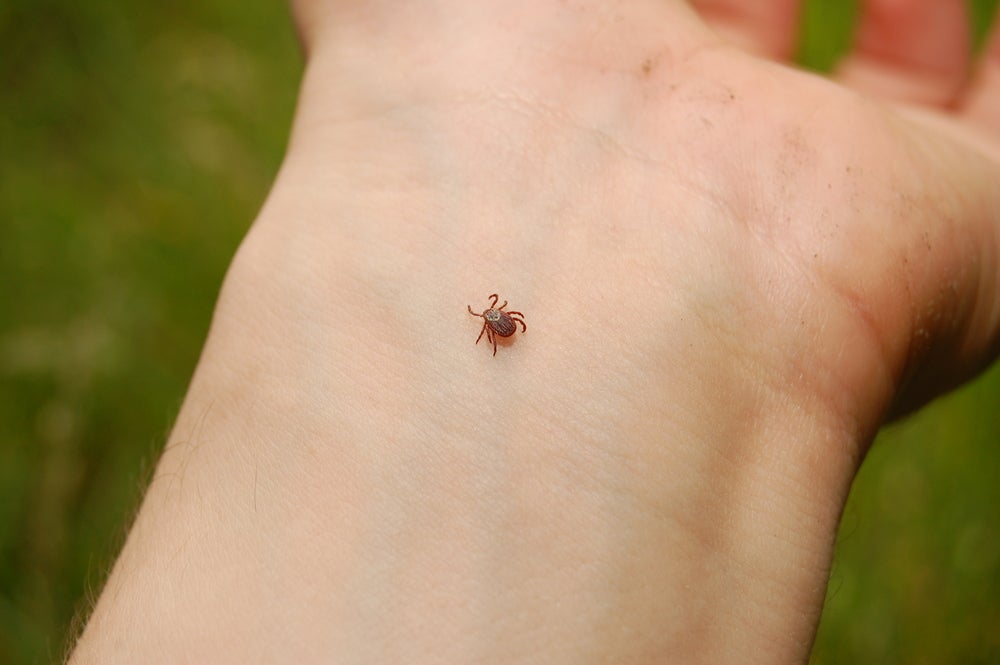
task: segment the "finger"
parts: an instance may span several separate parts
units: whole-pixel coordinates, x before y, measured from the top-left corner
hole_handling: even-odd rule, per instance
[[[746,50],[776,59],[786,60],[792,56],[796,46],[801,0],[758,0],[750,2],[743,0],[693,0],[691,4],[702,15],[703,19],[719,33]]]
[[[975,77],[959,102],[959,112],[973,123],[995,133],[1000,133],[1000,11],[995,18],[991,37],[976,70]]]
[[[838,69],[838,77],[852,87],[891,100],[942,106],[953,102],[967,78],[970,59],[970,36],[964,0],[864,0],[854,49]]]

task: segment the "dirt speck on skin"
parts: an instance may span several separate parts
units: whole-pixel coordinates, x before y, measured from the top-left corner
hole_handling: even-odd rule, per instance
[[[664,48],[659,50],[652,52],[641,61],[638,71],[638,77],[645,79],[651,77],[655,72],[663,66],[670,67],[672,60],[672,54],[669,49]]]
[[[789,177],[798,177],[813,169],[818,160],[816,149],[812,143],[799,127],[791,127],[782,133],[778,167],[781,173]]]

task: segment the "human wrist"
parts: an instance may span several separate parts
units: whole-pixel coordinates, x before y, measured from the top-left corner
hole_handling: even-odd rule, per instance
[[[474,636],[501,654],[517,645],[559,662],[554,647],[569,658],[702,652],[713,662],[735,661],[749,653],[761,654],[758,662],[795,662],[786,656],[807,645],[824,578],[838,501],[806,483],[789,451],[820,451],[833,436],[801,407],[785,410],[780,402],[709,399],[721,384],[746,380],[715,367],[713,386],[673,378],[673,388],[645,394],[632,385],[626,401],[603,401],[602,392],[575,395],[588,408],[575,418],[544,379],[547,364],[521,340],[497,360],[469,344],[450,373],[387,371],[370,348],[356,351],[357,364],[345,364],[333,339],[321,340],[331,357],[311,354],[313,378],[327,376],[329,383],[309,383],[307,357],[289,363],[260,348],[259,330],[247,333],[256,350],[235,348],[223,314],[143,510],[156,528],[138,528],[132,555],[124,557],[124,593],[155,609],[164,597],[136,581],[143,576],[168,581],[203,627],[210,624],[227,649],[260,615],[294,609],[304,595],[328,600],[279,629],[342,654],[355,634],[391,648],[390,634],[423,653],[469,655]],[[235,556],[249,560],[255,581],[248,586],[246,572],[210,565]],[[195,585],[174,576],[185,568],[212,572]],[[183,624],[150,626],[144,638],[187,630]],[[627,625],[646,636],[614,635],[615,625]],[[498,371],[503,388],[482,381],[488,371]],[[600,366],[589,368],[596,387],[604,384]],[[212,599],[225,598],[237,609],[220,611]],[[226,511],[227,533],[219,532],[218,510]],[[518,358],[534,362],[533,371],[521,372]],[[302,341],[286,338],[286,352]]]

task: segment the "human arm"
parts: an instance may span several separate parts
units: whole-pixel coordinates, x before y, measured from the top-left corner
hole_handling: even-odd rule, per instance
[[[230,269],[201,363],[132,533],[75,656],[76,662],[153,661],[391,662],[730,661],[801,662],[818,618],[839,510],[867,444],[892,404],[916,405],[942,386],[971,373],[991,356],[997,329],[997,160],[988,87],[955,111],[887,104],[728,47],[683,3],[439,3],[416,6],[299,3],[309,62],[290,150],[272,194]],[[530,329],[493,356],[471,344],[480,324],[465,311],[497,289],[525,314]]]

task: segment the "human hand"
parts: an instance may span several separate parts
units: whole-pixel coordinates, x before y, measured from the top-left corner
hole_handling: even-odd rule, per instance
[[[617,662],[800,662],[806,658],[820,610],[837,518],[863,450],[890,407],[911,408],[988,361],[997,337],[998,81],[994,63],[966,87],[961,3],[871,3],[861,43],[837,82],[802,73],[728,45],[712,25],[756,52],[781,60],[792,48],[795,2],[718,2],[675,2],[546,2],[382,4],[299,2],[296,8],[309,59],[291,147],[274,190],[230,270],[201,364],[135,527],[75,659],[112,661],[110,635],[126,642],[133,661],[164,652],[210,662],[278,661]],[[525,314],[529,329],[492,355],[472,344],[481,322],[467,315],[496,290]],[[900,4],[898,20],[886,22],[873,8]],[[741,17],[744,3],[775,13]]]

